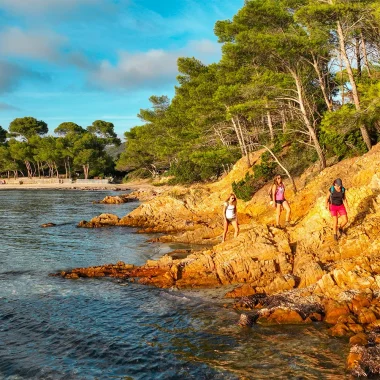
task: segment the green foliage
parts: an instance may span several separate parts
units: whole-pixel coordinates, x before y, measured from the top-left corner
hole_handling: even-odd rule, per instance
[[[277,165],[273,160],[272,157],[269,152],[266,152],[262,154],[261,159],[261,163],[254,166],[253,168],[254,174],[254,178],[263,180],[265,182],[273,178]]]
[[[338,156],[339,159],[341,159],[355,155],[363,154],[367,151],[366,146],[361,136],[359,125],[363,120],[361,119],[362,115],[357,111],[356,111],[352,105],[348,104],[333,112],[327,112],[324,117],[321,123],[321,129],[320,138],[321,142],[331,154]]]
[[[5,143],[7,135],[7,131],[5,130],[0,126],[0,144],[1,144]]]
[[[224,148],[220,148],[215,150],[207,150],[195,152],[189,154],[183,153],[181,159],[177,162],[172,164],[168,174],[176,177],[168,181],[172,184],[182,183],[183,184],[214,179],[218,178],[223,172],[223,168],[230,164],[235,162],[237,157],[235,152]]]
[[[10,124],[9,129],[11,136],[19,136],[25,139],[25,140],[29,140],[32,136],[37,135],[43,135],[47,133],[48,129],[47,124],[43,121],[39,121],[32,117],[25,117],[23,118],[17,118],[13,120]]]
[[[141,168],[131,172],[124,176],[123,181],[123,183],[139,179],[147,179],[152,178],[152,173],[146,169],[142,168]]]
[[[246,173],[245,178],[237,182],[235,180],[232,184],[232,188],[238,199],[241,199],[245,201],[249,201],[252,197],[255,192],[256,188],[255,186],[258,182],[255,178],[253,174]]]
[[[71,122],[62,122],[53,132],[61,136],[66,136],[69,134],[81,134],[85,132],[85,130],[80,126],[75,123]]]
[[[273,160],[269,152],[264,152],[261,157],[261,163],[253,166],[253,174],[246,173],[245,178],[237,182],[233,182],[232,187],[234,192],[238,198],[248,202],[252,198],[253,194],[261,188],[267,181],[272,179],[275,173],[277,165]]]

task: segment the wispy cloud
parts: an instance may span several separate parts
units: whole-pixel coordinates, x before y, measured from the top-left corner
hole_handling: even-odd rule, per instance
[[[2,61],[0,61],[0,93],[2,93],[13,90],[20,82],[22,80],[26,78],[42,81],[47,81],[51,79],[48,76],[40,73],[20,66],[14,63]]]
[[[191,56],[195,55],[198,59],[207,61],[211,57],[215,58],[215,55],[220,52],[219,46],[214,42],[207,40],[191,41],[183,48],[174,51],[156,50],[150,50],[146,52],[133,54],[125,51],[119,52],[118,60],[115,65],[106,60],[102,61],[99,65],[97,69],[92,71],[89,76],[89,85],[106,89],[127,89],[145,86],[153,87],[169,83],[173,83],[178,72],[177,67],[177,58],[184,56]]]
[[[0,102],[0,112],[3,111],[8,111],[17,110],[21,110],[17,107],[13,106],[6,103],[4,103]]]

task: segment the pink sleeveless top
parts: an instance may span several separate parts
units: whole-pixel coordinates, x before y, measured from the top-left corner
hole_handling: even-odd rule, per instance
[[[283,184],[279,185],[281,186],[277,186],[275,196],[275,200],[282,200],[286,199],[284,197],[285,188]]]

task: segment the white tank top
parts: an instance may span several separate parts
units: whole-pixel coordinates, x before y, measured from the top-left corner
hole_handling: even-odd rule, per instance
[[[224,205],[227,207],[225,212],[226,214],[226,218],[228,219],[232,219],[236,218],[236,214],[235,207],[234,205],[231,205],[227,202],[226,201]]]

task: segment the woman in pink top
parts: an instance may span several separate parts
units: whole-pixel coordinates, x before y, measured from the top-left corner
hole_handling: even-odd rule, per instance
[[[290,218],[291,210],[289,204],[285,198],[285,187],[282,181],[282,177],[280,175],[276,175],[274,179],[274,183],[273,183],[271,191],[273,204],[273,207],[276,208],[276,227],[280,227],[280,218],[282,209],[284,208],[286,212],[286,219],[285,225],[288,226],[290,225]]]

